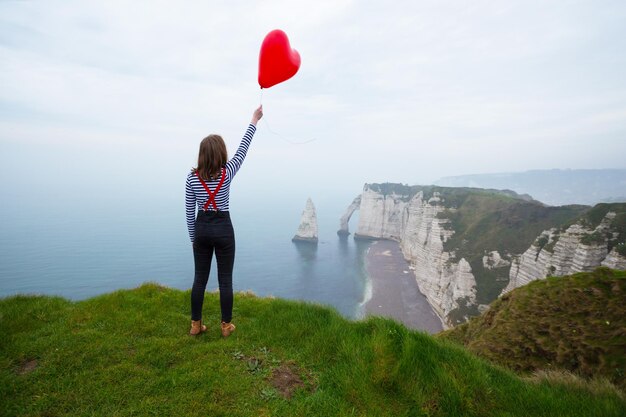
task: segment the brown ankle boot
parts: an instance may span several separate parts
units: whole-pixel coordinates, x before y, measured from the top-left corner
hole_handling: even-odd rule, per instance
[[[235,331],[236,327],[235,326],[232,322],[227,323],[223,321],[221,323],[221,332],[223,337],[228,337],[231,333]]]
[[[191,335],[198,335],[206,331],[207,327],[206,326],[202,324],[202,320],[198,320],[196,321],[192,320],[191,323],[191,329],[189,333]]]

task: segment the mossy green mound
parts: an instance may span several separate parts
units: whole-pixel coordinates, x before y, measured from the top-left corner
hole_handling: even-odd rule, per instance
[[[514,290],[494,302],[486,313],[448,331],[441,333],[439,337],[459,342],[478,355],[516,371],[527,372],[542,370],[560,369],[569,371],[587,378],[600,377],[607,378],[626,392],[626,271],[615,271],[605,268],[600,268],[591,273],[580,273],[563,277],[550,277],[544,280],[539,280]]]
[[[217,294],[207,294],[204,315],[210,331],[198,337],[187,336],[189,293],[148,284],[133,290],[125,290],[75,303],[60,298],[20,296],[0,300],[0,415],[7,416],[121,416],[140,415],[213,416],[530,416],[625,416],[626,404],[620,392],[608,387],[557,381],[551,378],[521,379],[511,372],[492,365],[450,342],[412,331],[392,321],[375,318],[360,322],[349,322],[327,307],[237,294],[234,318],[239,328],[229,339],[220,338]]]

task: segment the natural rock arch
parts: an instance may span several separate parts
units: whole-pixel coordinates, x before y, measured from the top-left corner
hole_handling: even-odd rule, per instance
[[[358,195],[348,207],[345,213],[340,219],[340,228],[336,233],[341,236],[346,236],[350,234],[349,229],[349,223],[350,219],[354,212],[360,208],[361,200],[361,195]]]

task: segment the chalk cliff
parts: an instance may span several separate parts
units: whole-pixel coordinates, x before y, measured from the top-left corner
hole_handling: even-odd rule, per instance
[[[446,326],[450,312],[466,304],[474,304],[476,299],[476,284],[471,267],[465,258],[454,260],[454,255],[444,250],[443,243],[455,232],[445,225],[450,221],[437,215],[447,209],[441,203],[440,193],[434,192],[430,198],[426,198],[423,191],[417,191],[410,187],[391,187],[387,193],[377,185],[366,185],[360,197],[360,216],[355,238],[368,239],[388,239],[398,241],[405,257],[410,263],[414,271],[418,285]],[[354,205],[359,200],[358,196],[349,207],[342,219],[342,225],[347,222],[355,210]]]
[[[309,198],[302,213],[300,224],[295,236],[291,240],[295,242],[308,242],[318,244],[318,229],[316,212],[312,200]]]
[[[601,265],[612,269],[621,270],[626,270],[626,256],[619,254],[616,248],[613,248],[606,258],[602,261]]]
[[[432,198],[425,198],[423,191],[419,191],[404,207],[402,219],[395,226],[400,229],[399,235],[400,246],[405,257],[412,265],[420,291],[425,294],[430,303],[446,325],[450,324],[447,316],[453,311],[463,305],[476,303],[476,281],[470,265],[465,258],[455,259],[455,254],[444,250],[444,243],[455,233],[449,226],[449,220],[438,216],[447,209],[443,206],[439,193],[434,191]],[[395,230],[391,238],[395,237]]]
[[[407,209],[409,204],[410,196],[406,194],[398,193],[395,190],[388,194],[383,194],[366,186],[363,191],[361,197],[359,221],[355,237],[359,238],[380,238],[396,240],[400,240],[403,227],[406,221]]]
[[[355,239],[388,239],[398,241],[402,251],[414,271],[418,286],[447,327],[454,326],[481,312],[503,292],[548,275],[563,275],[579,271],[590,271],[601,265],[626,270],[624,243],[625,233],[622,229],[626,223],[626,204],[599,205],[593,208],[586,206],[550,207],[510,191],[430,186],[408,186],[400,184],[366,184],[362,192],[350,205],[341,219],[338,234],[348,234],[348,221],[357,208],[360,212]]]
[[[523,254],[514,257],[510,272],[509,283],[502,293],[503,294],[537,279],[542,279],[548,276],[562,276],[574,273],[592,271],[600,266],[605,266],[615,269],[626,269],[626,257],[619,253],[616,246],[609,251],[609,245],[619,239],[620,232],[613,225],[617,216],[616,212],[608,211],[597,226],[590,225],[584,217],[563,231],[557,228],[552,228],[541,233],[535,241]]]

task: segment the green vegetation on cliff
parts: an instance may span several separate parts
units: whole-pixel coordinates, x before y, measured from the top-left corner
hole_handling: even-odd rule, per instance
[[[534,201],[529,195],[519,195],[513,191],[507,190],[484,189],[465,187],[460,188],[435,186],[431,185],[417,185],[411,186],[398,183],[374,183],[370,184],[366,184],[365,187],[384,196],[393,194],[404,201],[408,201],[419,192],[423,192],[423,198],[427,201],[437,193],[444,197],[446,207],[459,207],[470,194],[474,193],[492,195],[499,195],[526,201]]]
[[[490,270],[483,267],[483,257],[489,251],[498,251],[502,257],[525,252],[544,230],[572,222],[587,210],[588,206],[571,206],[553,207],[545,206],[540,203],[488,192],[472,192],[467,193],[461,204],[456,209],[443,212],[439,217],[449,219],[448,227],[456,232],[443,244],[446,251],[454,251],[457,259],[465,258],[470,264],[477,283],[477,303],[487,304],[496,299],[508,282],[510,267]],[[464,321],[459,317],[458,322]]]
[[[136,289],[119,291],[76,303],[57,297],[19,296],[0,299],[0,416],[166,415],[191,416],[461,416],[625,416],[626,404],[622,395],[611,386],[561,381],[549,376],[522,379],[510,371],[492,365],[451,342],[406,329],[393,321],[375,318],[360,322],[347,321],[331,309],[309,304],[237,294],[234,314],[237,330],[229,339],[222,339],[218,330],[219,304],[217,294],[208,293],[203,314],[210,330],[198,337],[187,336],[189,292],[169,289],[148,283]]]
[[[611,223],[611,233],[608,237],[607,235],[609,251],[615,246],[621,255],[626,256],[626,203],[602,203],[595,206],[585,213],[581,220],[587,223],[593,228],[597,227],[609,211],[616,213],[616,216]]]
[[[486,313],[439,335],[439,337],[458,342],[481,357],[519,372],[530,372],[540,370],[562,369],[587,377],[602,377],[608,379],[626,391],[626,271],[615,271],[605,268],[600,268],[591,273],[580,273],[563,277],[549,277],[516,289],[495,301]]]
[[[530,202],[514,198],[486,193],[471,193],[455,211],[447,211],[440,216],[450,220],[450,228],[455,232],[445,245],[447,250],[455,250],[458,257],[472,258],[476,256],[480,257],[482,266],[482,256],[486,251],[497,250],[502,256],[507,253],[520,254],[526,251],[536,239],[539,234],[544,230],[562,225],[575,219],[587,210],[588,206],[572,206],[550,207],[534,202]]]

